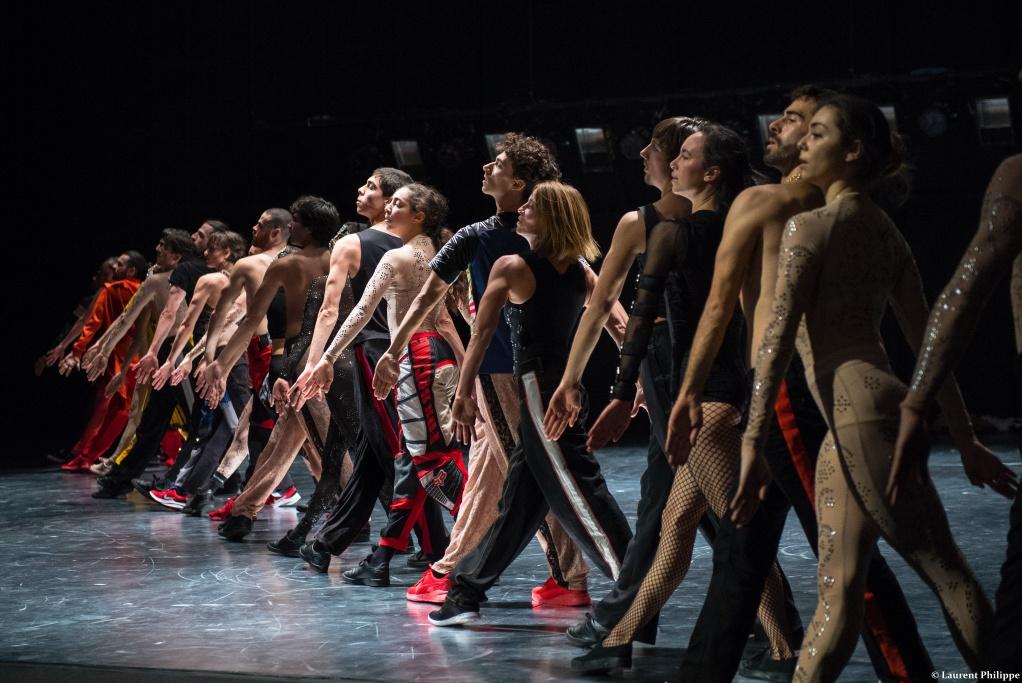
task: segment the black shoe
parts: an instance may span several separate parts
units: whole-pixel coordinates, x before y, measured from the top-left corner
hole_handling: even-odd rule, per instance
[[[591,612],[587,613],[583,621],[568,628],[566,632],[566,637],[569,643],[575,646],[585,648],[590,648],[595,646],[602,642],[611,631],[597,622]]]
[[[428,621],[435,626],[445,627],[462,625],[479,619],[478,605],[466,605],[460,604],[452,600],[448,597],[444,602],[440,609],[432,612],[428,616]]]
[[[219,479],[221,480],[214,479],[218,485],[214,487],[215,492],[219,494],[229,496],[237,494],[240,489],[240,476],[237,471],[226,480]]]
[[[150,479],[140,478],[131,479],[131,486],[145,498],[151,500],[149,493],[153,490],[161,490],[168,488],[161,479],[153,474]]]
[[[769,648],[754,657],[741,662],[739,673],[743,677],[759,680],[774,681],[790,681],[793,677],[797,661],[797,657],[779,660],[771,659]]]
[[[572,659],[571,666],[572,670],[589,674],[607,673],[615,669],[630,668],[632,661],[632,645],[628,643],[623,645],[610,647],[596,646],[584,655]]]
[[[327,549],[321,543],[314,541],[303,544],[299,550],[300,557],[309,565],[319,573],[327,573],[331,560],[331,555]]]
[[[206,507],[211,505],[213,501],[212,491],[208,488],[199,490],[195,495],[193,495],[181,512],[187,515],[195,517],[201,517]]]
[[[420,570],[426,569],[431,563],[439,561],[442,558],[432,554],[428,554],[421,550],[410,557],[409,556],[406,563],[408,567]]]
[[[359,585],[365,585],[375,587],[390,587],[389,574],[389,564],[385,562],[378,565],[371,565],[372,554],[363,559],[357,567],[350,569],[342,573],[342,578],[349,583]]]
[[[365,526],[352,541],[352,543],[366,543],[370,541],[371,537],[371,526],[367,523]]]
[[[295,534],[295,530],[292,529],[286,533],[284,537],[277,541],[267,543],[267,549],[271,552],[283,556],[296,558],[301,556],[300,551],[302,545],[305,541],[305,534]]]
[[[97,481],[100,485],[98,490],[93,493],[92,497],[98,499],[110,499],[119,497],[128,494],[132,489],[131,483],[123,482],[117,482],[104,477]]]
[[[297,512],[302,513],[307,513],[309,508],[308,503],[297,503],[295,507],[296,507]]]
[[[231,515],[218,527],[218,534],[228,540],[235,541],[240,541],[252,531],[254,522],[249,517]]]

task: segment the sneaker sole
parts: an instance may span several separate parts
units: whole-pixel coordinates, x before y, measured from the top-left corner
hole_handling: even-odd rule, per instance
[[[441,620],[437,620],[430,616],[428,618],[429,623],[435,626],[444,627],[462,625],[479,620],[479,612],[466,612]]]
[[[272,505],[272,507],[277,508],[292,507],[296,506],[299,500],[301,500],[301,495],[296,493],[294,496],[278,499]]]
[[[159,498],[155,496],[150,492],[148,497],[155,502],[169,509],[180,510],[186,507],[187,501],[184,502],[170,501]]]
[[[584,607],[592,604],[591,598],[587,595],[585,597],[566,595],[550,599],[544,599],[538,598],[534,595],[531,601],[532,607],[536,608],[545,607]]]
[[[268,543],[266,547],[269,552],[282,556],[294,558],[298,558],[301,557],[299,550],[286,550],[275,546],[271,543]]]
[[[375,579],[350,578],[343,574],[342,575],[342,579],[347,583],[353,585],[363,585],[371,587],[390,587],[390,583],[389,579],[385,580]]]
[[[414,594],[410,592],[406,593],[406,599],[413,602],[439,604],[443,604],[447,595],[447,591],[440,592],[420,593]]]

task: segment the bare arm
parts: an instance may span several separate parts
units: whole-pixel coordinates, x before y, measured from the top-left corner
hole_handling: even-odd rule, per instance
[[[398,258],[394,250],[384,255],[367,285],[359,301],[354,307],[321,357],[332,365],[368,322],[386,292],[392,285],[396,276]]]
[[[206,337],[207,341],[206,347],[207,351],[205,357],[207,362],[213,362],[220,335],[227,324],[228,315],[237,299],[245,290],[245,283],[251,275],[251,262],[237,264],[231,273],[228,283],[221,293],[207,325]]]
[[[330,335],[335,328],[339,313],[341,298],[350,273],[360,259],[360,242],[355,234],[340,239],[331,253],[329,274],[325,284],[324,296],[308,351],[307,368],[311,368],[322,357]]]
[[[171,351],[166,361],[172,368],[175,364],[175,360],[181,355],[193,332],[196,323],[203,309],[216,286],[215,282],[204,275],[197,283],[194,293],[183,320],[177,329]],[[209,339],[207,335],[204,339]]]

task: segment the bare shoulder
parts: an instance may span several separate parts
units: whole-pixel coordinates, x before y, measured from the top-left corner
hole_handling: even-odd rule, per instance
[[[999,165],[990,182],[989,187],[989,192],[1009,196],[1022,203],[1022,153],[1007,158]]]
[[[361,243],[356,233],[347,235],[336,241],[331,252],[331,259],[347,258],[356,253],[360,253]]]
[[[227,284],[228,276],[221,272],[215,272],[203,275],[196,281],[196,286],[205,288],[222,286]]]

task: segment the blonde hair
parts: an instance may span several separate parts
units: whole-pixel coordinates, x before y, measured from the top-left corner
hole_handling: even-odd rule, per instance
[[[600,256],[600,249],[593,236],[588,208],[580,193],[573,186],[557,181],[548,181],[537,184],[530,197],[537,215],[537,234],[533,241],[533,250],[544,257],[568,259],[582,257],[591,262]]]

